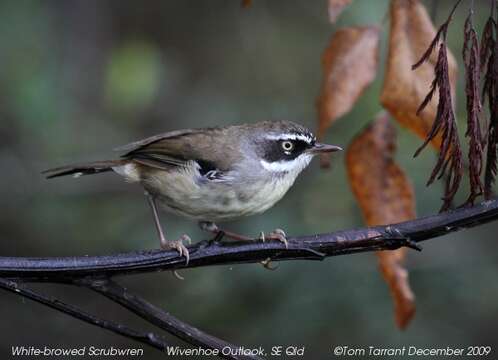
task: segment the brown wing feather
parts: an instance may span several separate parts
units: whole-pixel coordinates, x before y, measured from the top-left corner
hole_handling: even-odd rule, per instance
[[[181,130],[177,130],[169,132],[159,134],[140,140],[124,145],[114,149],[116,151],[120,151],[127,152],[122,156],[125,156],[134,151],[161,140],[166,140],[164,139],[179,137],[195,133],[202,131],[201,129],[185,129]]]
[[[184,166],[189,161],[197,161],[201,166],[206,165],[211,169],[228,170],[233,163],[232,160],[237,154],[233,151],[233,147],[223,143],[224,136],[220,136],[227,129],[219,128],[211,128],[207,129],[192,129],[175,131],[154,136],[127,145],[119,149],[127,151],[122,157],[133,160],[144,165],[160,168],[168,169],[174,166]],[[218,154],[212,149],[218,149],[223,152],[223,155]]]

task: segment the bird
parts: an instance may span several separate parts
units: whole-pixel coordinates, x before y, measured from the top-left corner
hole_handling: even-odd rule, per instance
[[[186,233],[176,240],[168,240],[159,219],[158,204],[167,211],[199,222],[200,228],[215,234],[241,240],[255,239],[218,228],[217,223],[262,213],[279,201],[293,185],[297,177],[309,164],[315,155],[343,150],[339,146],[320,143],[308,128],[287,120],[273,120],[254,123],[205,128],[176,130],[152,136],[115,149],[123,153],[118,159],[74,164],[49,169],[42,172],[49,179],[69,175],[76,177],[102,173],[111,171],[123,177],[127,182],[141,184],[151,209],[161,248],[176,251],[189,262],[189,252],[184,242],[192,242]],[[263,231],[258,239],[279,240],[287,246],[286,234],[283,230],[277,229],[266,236]]]

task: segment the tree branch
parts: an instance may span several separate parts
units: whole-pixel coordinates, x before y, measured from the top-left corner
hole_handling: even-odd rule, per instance
[[[289,245],[287,249],[281,242],[229,242],[225,243],[204,241],[189,248],[191,256],[189,264],[175,252],[162,250],[133,252],[108,256],[43,258],[11,257],[0,257],[0,288],[26,297],[86,322],[109,330],[162,350],[167,346],[165,341],[156,334],[137,331],[120,324],[100,319],[74,306],[32,291],[11,280],[16,279],[20,281],[65,283],[89,288],[103,295],[126,308],[149,322],[191,344],[205,348],[218,349],[229,348],[237,350],[235,346],[205,333],[179,320],[168,313],[129,291],[110,279],[111,276],[205,266],[241,263],[254,263],[270,259],[277,261],[299,259],[321,260],[327,257],[362,252],[395,249],[405,246],[418,249],[417,243],[429,239],[463,229],[486,223],[498,219],[498,199],[493,199],[471,207],[463,207],[452,211],[387,226],[380,226],[341,231],[326,234],[288,238]],[[235,355],[224,355],[229,359],[254,358]]]
[[[252,359],[257,360],[261,358],[254,356],[232,355],[237,353],[237,347],[231,344],[206,333],[188,324],[183,322],[161,309],[153,305],[142,298],[132,293],[117,283],[109,279],[103,279],[95,280],[87,278],[82,280],[76,280],[71,284],[86,287],[103,295],[126,308],[145,320],[163,329],[188,343],[204,348],[218,349],[222,358],[238,360],[239,359]],[[29,299],[88,323],[111,331],[115,333],[163,351],[167,350],[168,344],[160,335],[150,332],[140,332],[118,323],[98,318],[73,305],[67,304],[55,298],[44,295],[27,288],[24,284],[20,284],[11,280],[0,278],[0,288]],[[221,350],[231,348],[231,353],[224,355]]]
[[[456,231],[482,224],[498,219],[498,201],[496,198],[471,207],[465,207],[439,214],[387,226],[370,227],[323,234],[288,238],[289,243],[288,250],[281,242],[219,242],[210,244],[206,240],[190,247],[190,262],[185,265],[185,259],[176,252],[159,250],[133,252],[113,255],[70,257],[37,258],[19,257],[0,257],[0,276],[12,279],[22,279],[30,281],[73,282],[75,278],[106,278],[111,276],[206,266],[242,263],[255,263],[269,259],[273,261],[294,260],[321,260],[327,257],[362,252],[396,249],[403,246],[407,246]]]
[[[160,336],[151,332],[139,332],[120,324],[111,321],[100,319],[90,314],[75,306],[63,302],[55,298],[38,293],[30,289],[26,288],[24,284],[19,284],[10,280],[0,278],[0,288],[29,299],[88,323],[111,331],[115,333],[151,346],[160,350],[165,350],[169,344]]]
[[[79,283],[101,294],[124,307],[149,322],[165,330],[188,343],[205,348],[218,349],[231,348],[233,353],[237,353],[237,347],[229,343],[203,332],[198,329],[179,320],[170,314],[148,302],[144,299],[132,293],[117,283],[109,279],[104,280],[83,280]],[[247,356],[233,356],[229,355],[225,356],[221,355],[221,357],[229,359],[260,359],[257,357]]]

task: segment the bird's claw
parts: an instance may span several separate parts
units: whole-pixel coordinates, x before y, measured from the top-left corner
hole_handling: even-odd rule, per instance
[[[281,242],[286,246],[284,247],[288,248],[288,242],[287,240],[285,231],[281,229],[277,228],[268,234],[267,235],[262,231],[257,239],[263,242],[264,242],[269,239],[270,240],[276,240]]]
[[[278,265],[277,265],[273,267],[271,265],[272,261],[271,258],[268,258],[260,262],[263,266],[265,269],[273,271],[277,269],[278,267]]]
[[[187,234],[183,234],[178,241],[182,242],[184,241],[188,243],[190,245],[192,244],[192,240],[191,239]]]
[[[280,241],[281,242],[284,244],[287,249],[288,247],[288,245],[287,236],[284,230],[278,228],[274,230],[269,234],[269,238]]]
[[[175,277],[179,280],[183,280],[181,281],[185,280],[185,278],[179,274],[177,270],[173,270],[172,272]]]
[[[166,250],[174,250],[178,251],[179,255],[185,257],[186,261],[185,265],[188,265],[189,261],[189,252],[185,245],[184,246],[183,242],[188,242],[186,243],[191,244],[191,239],[188,235],[184,234],[180,237],[180,239],[173,241],[161,241],[161,247]]]

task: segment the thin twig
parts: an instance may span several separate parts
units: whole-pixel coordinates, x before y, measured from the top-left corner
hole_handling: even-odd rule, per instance
[[[0,278],[0,288],[21,296],[27,298],[90,324],[106,329],[123,336],[151,346],[160,350],[165,350],[169,344],[160,336],[151,332],[139,332],[120,324],[110,321],[98,318],[73,305],[67,304],[55,298],[44,295],[27,288],[23,284],[19,284],[11,280]]]
[[[124,307],[149,322],[163,329],[188,343],[202,347],[220,350],[220,357],[228,359],[259,359],[258,357],[237,355],[230,354],[237,354],[238,350],[236,346],[217,338],[179,320],[170,314],[150,303],[139,296],[132,293],[128,290],[117,283],[109,279],[96,281],[92,280],[83,280],[79,283],[99,293]]]

